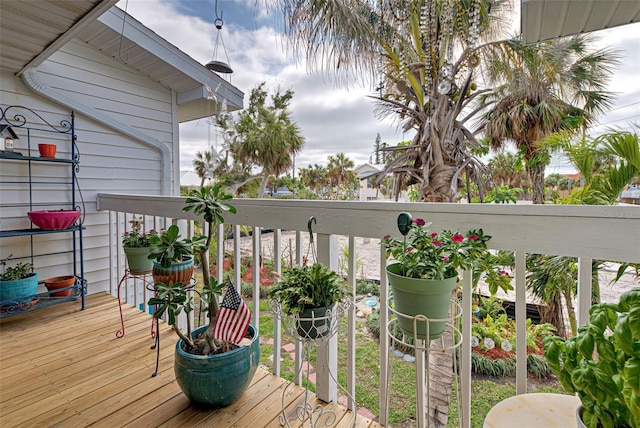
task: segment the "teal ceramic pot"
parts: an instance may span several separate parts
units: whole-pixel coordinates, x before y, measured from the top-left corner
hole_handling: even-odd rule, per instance
[[[398,312],[410,316],[423,315],[430,319],[448,319],[451,293],[456,288],[457,276],[441,280],[418,279],[405,277],[400,275],[401,269],[398,263],[387,265],[386,270],[393,295],[394,309]],[[412,318],[398,316],[398,325],[404,334],[413,337],[414,333],[414,326]],[[429,322],[429,340],[437,339],[443,335],[446,322]],[[417,321],[417,338],[425,341],[427,333],[425,321]]]
[[[38,289],[38,275],[36,272],[32,272],[27,278],[16,280],[0,281],[0,301],[4,301],[17,300],[28,296],[32,296],[36,294]]]
[[[153,266],[153,260],[149,260],[148,257],[150,253],[150,247],[140,247],[130,248],[124,247],[123,249],[127,259],[127,264],[129,269],[132,273],[141,272],[148,272],[152,270]]]
[[[253,336],[250,345],[242,347],[223,354],[205,356],[189,354],[182,350],[182,340],[178,340],[176,345],[174,369],[177,382],[185,395],[193,402],[209,407],[216,408],[228,406],[237,400],[249,386],[259,363],[260,357],[260,349],[257,330],[251,324],[248,330]],[[206,329],[206,325],[195,330],[191,335],[195,337]]]
[[[327,316],[328,307],[319,307],[317,308],[310,308],[306,309],[297,316],[297,331],[302,339],[312,339],[312,340],[326,336],[330,332],[331,320]]]
[[[152,275],[155,282],[161,282],[167,285],[171,280],[175,283],[179,282],[185,285],[189,284],[194,272],[194,260],[193,255],[185,258],[180,262],[174,262],[167,268],[162,267],[160,263],[153,261]]]

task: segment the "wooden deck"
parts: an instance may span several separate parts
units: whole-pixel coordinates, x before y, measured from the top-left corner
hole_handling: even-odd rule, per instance
[[[62,426],[77,427],[92,425],[110,427],[197,426],[226,427],[279,427],[278,418],[281,412],[282,394],[287,382],[262,368],[258,369],[248,390],[236,403],[223,409],[211,410],[194,408],[181,392],[174,378],[173,359],[175,336],[163,322],[160,326],[162,342],[159,375],[151,378],[155,363],[155,351],[149,349],[152,342],[150,335],[151,317],[127,305],[123,306],[126,328],[125,337],[117,339],[114,333],[120,328],[117,300],[105,293],[87,297],[86,311],[80,311],[78,302],[70,302],[3,319],[0,323],[0,427]],[[352,427],[354,414],[336,403],[325,405],[337,413],[337,427]],[[304,390],[292,384],[287,390],[286,403],[289,412],[304,396]],[[356,427],[377,427],[381,426],[359,415],[356,419]],[[291,426],[301,426],[294,420],[290,417]]]

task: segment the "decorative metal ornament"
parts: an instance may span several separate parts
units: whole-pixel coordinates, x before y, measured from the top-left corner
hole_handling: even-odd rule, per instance
[[[412,217],[410,213],[405,212],[401,212],[398,216],[397,221],[397,226],[400,232],[403,236],[405,236],[409,233],[411,224],[412,224]]]

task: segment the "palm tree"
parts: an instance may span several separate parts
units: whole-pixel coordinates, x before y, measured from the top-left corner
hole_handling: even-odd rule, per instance
[[[329,162],[328,167],[328,171],[329,175],[336,184],[336,200],[340,198],[340,191],[342,183],[348,180],[353,173],[350,169],[355,166],[354,161],[349,158],[343,153],[339,153],[328,157]]]
[[[220,158],[217,154],[210,150],[207,150],[203,152],[196,152],[196,156],[193,160],[193,165],[196,173],[201,180],[200,188],[204,187],[205,180],[212,177],[213,172],[217,167],[220,163]]]
[[[482,105],[491,107],[484,116],[484,134],[490,137],[492,148],[499,148],[509,141],[514,143],[522,156],[532,185],[532,198],[534,203],[544,203],[544,170],[550,159],[550,154],[541,143],[544,138],[558,131],[576,131],[586,128],[593,123],[595,116],[611,106],[612,94],[603,91],[617,59],[616,52],[606,49],[593,52],[589,50],[594,40],[584,35],[533,46],[525,46],[518,40],[510,40],[487,47],[491,65],[486,74],[490,83],[496,88],[482,97]]]
[[[554,134],[545,140],[544,145],[547,150],[562,149],[567,157],[582,174],[585,179],[585,186],[575,189],[567,196],[556,201],[563,204],[609,205],[614,204],[625,186],[640,177],[640,141],[637,134],[624,131],[612,131],[594,138],[586,138],[574,143],[567,133]],[[577,328],[571,299],[575,296],[577,279],[577,264],[575,258],[543,255],[534,255],[527,258],[527,284],[535,296],[547,303],[547,309],[542,315],[542,321],[552,323],[557,329],[557,335],[565,332],[562,314],[562,297],[567,309],[572,334],[576,334]],[[599,260],[593,260],[592,265],[593,303],[600,303],[600,290],[598,273],[604,262]],[[629,265],[623,263],[618,272],[618,280]],[[637,265],[630,265],[637,269]]]
[[[304,185],[308,187],[312,190],[317,194],[323,190],[327,185],[328,173],[327,169],[323,166],[317,164],[313,164],[306,168],[300,168],[299,172],[301,181]]]
[[[418,201],[457,201],[460,178],[465,172],[481,186],[480,162],[469,153],[470,146],[477,145],[475,135],[467,126],[471,117],[478,114],[480,110],[466,109],[474,99],[487,90],[479,90],[473,80],[473,72],[482,59],[480,40],[502,27],[500,11],[510,2],[499,0],[459,1],[455,3],[436,0],[416,1],[380,2],[380,8],[374,7],[377,2],[361,1],[310,0],[304,1],[282,0],[294,46],[306,47],[308,60],[335,67],[337,73],[350,77],[358,75],[370,80],[378,72],[381,80],[378,102],[379,116],[392,116],[402,122],[403,130],[416,130],[414,140],[406,147],[399,148],[399,154],[378,177],[394,172],[405,185],[418,184]]]
[[[242,111],[233,125],[235,133],[231,148],[235,159],[246,165],[257,165],[262,167],[262,178],[258,193],[258,198],[262,198],[270,175],[278,176],[292,167],[293,156],[299,152],[304,144],[304,140],[297,125],[290,119],[289,104],[294,93],[289,90],[282,94],[278,91],[271,96],[271,104],[267,104],[267,92],[264,81],[251,91],[248,108]]]

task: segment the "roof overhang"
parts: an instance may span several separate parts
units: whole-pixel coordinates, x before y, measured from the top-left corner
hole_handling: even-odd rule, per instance
[[[521,0],[521,29],[524,44],[530,44],[562,37],[605,29],[632,23],[640,22],[640,0]]]
[[[19,75],[28,68],[38,66],[84,28],[117,3],[118,0],[23,0],[21,1],[0,1],[0,68]]]
[[[221,106],[222,100],[226,99],[228,112],[242,108],[244,93],[217,74],[211,71],[128,14],[117,7],[113,7],[81,31],[77,36],[81,40],[117,60],[145,75],[164,86],[177,92],[177,102],[179,106],[179,121],[184,122],[205,117],[217,113]]]

